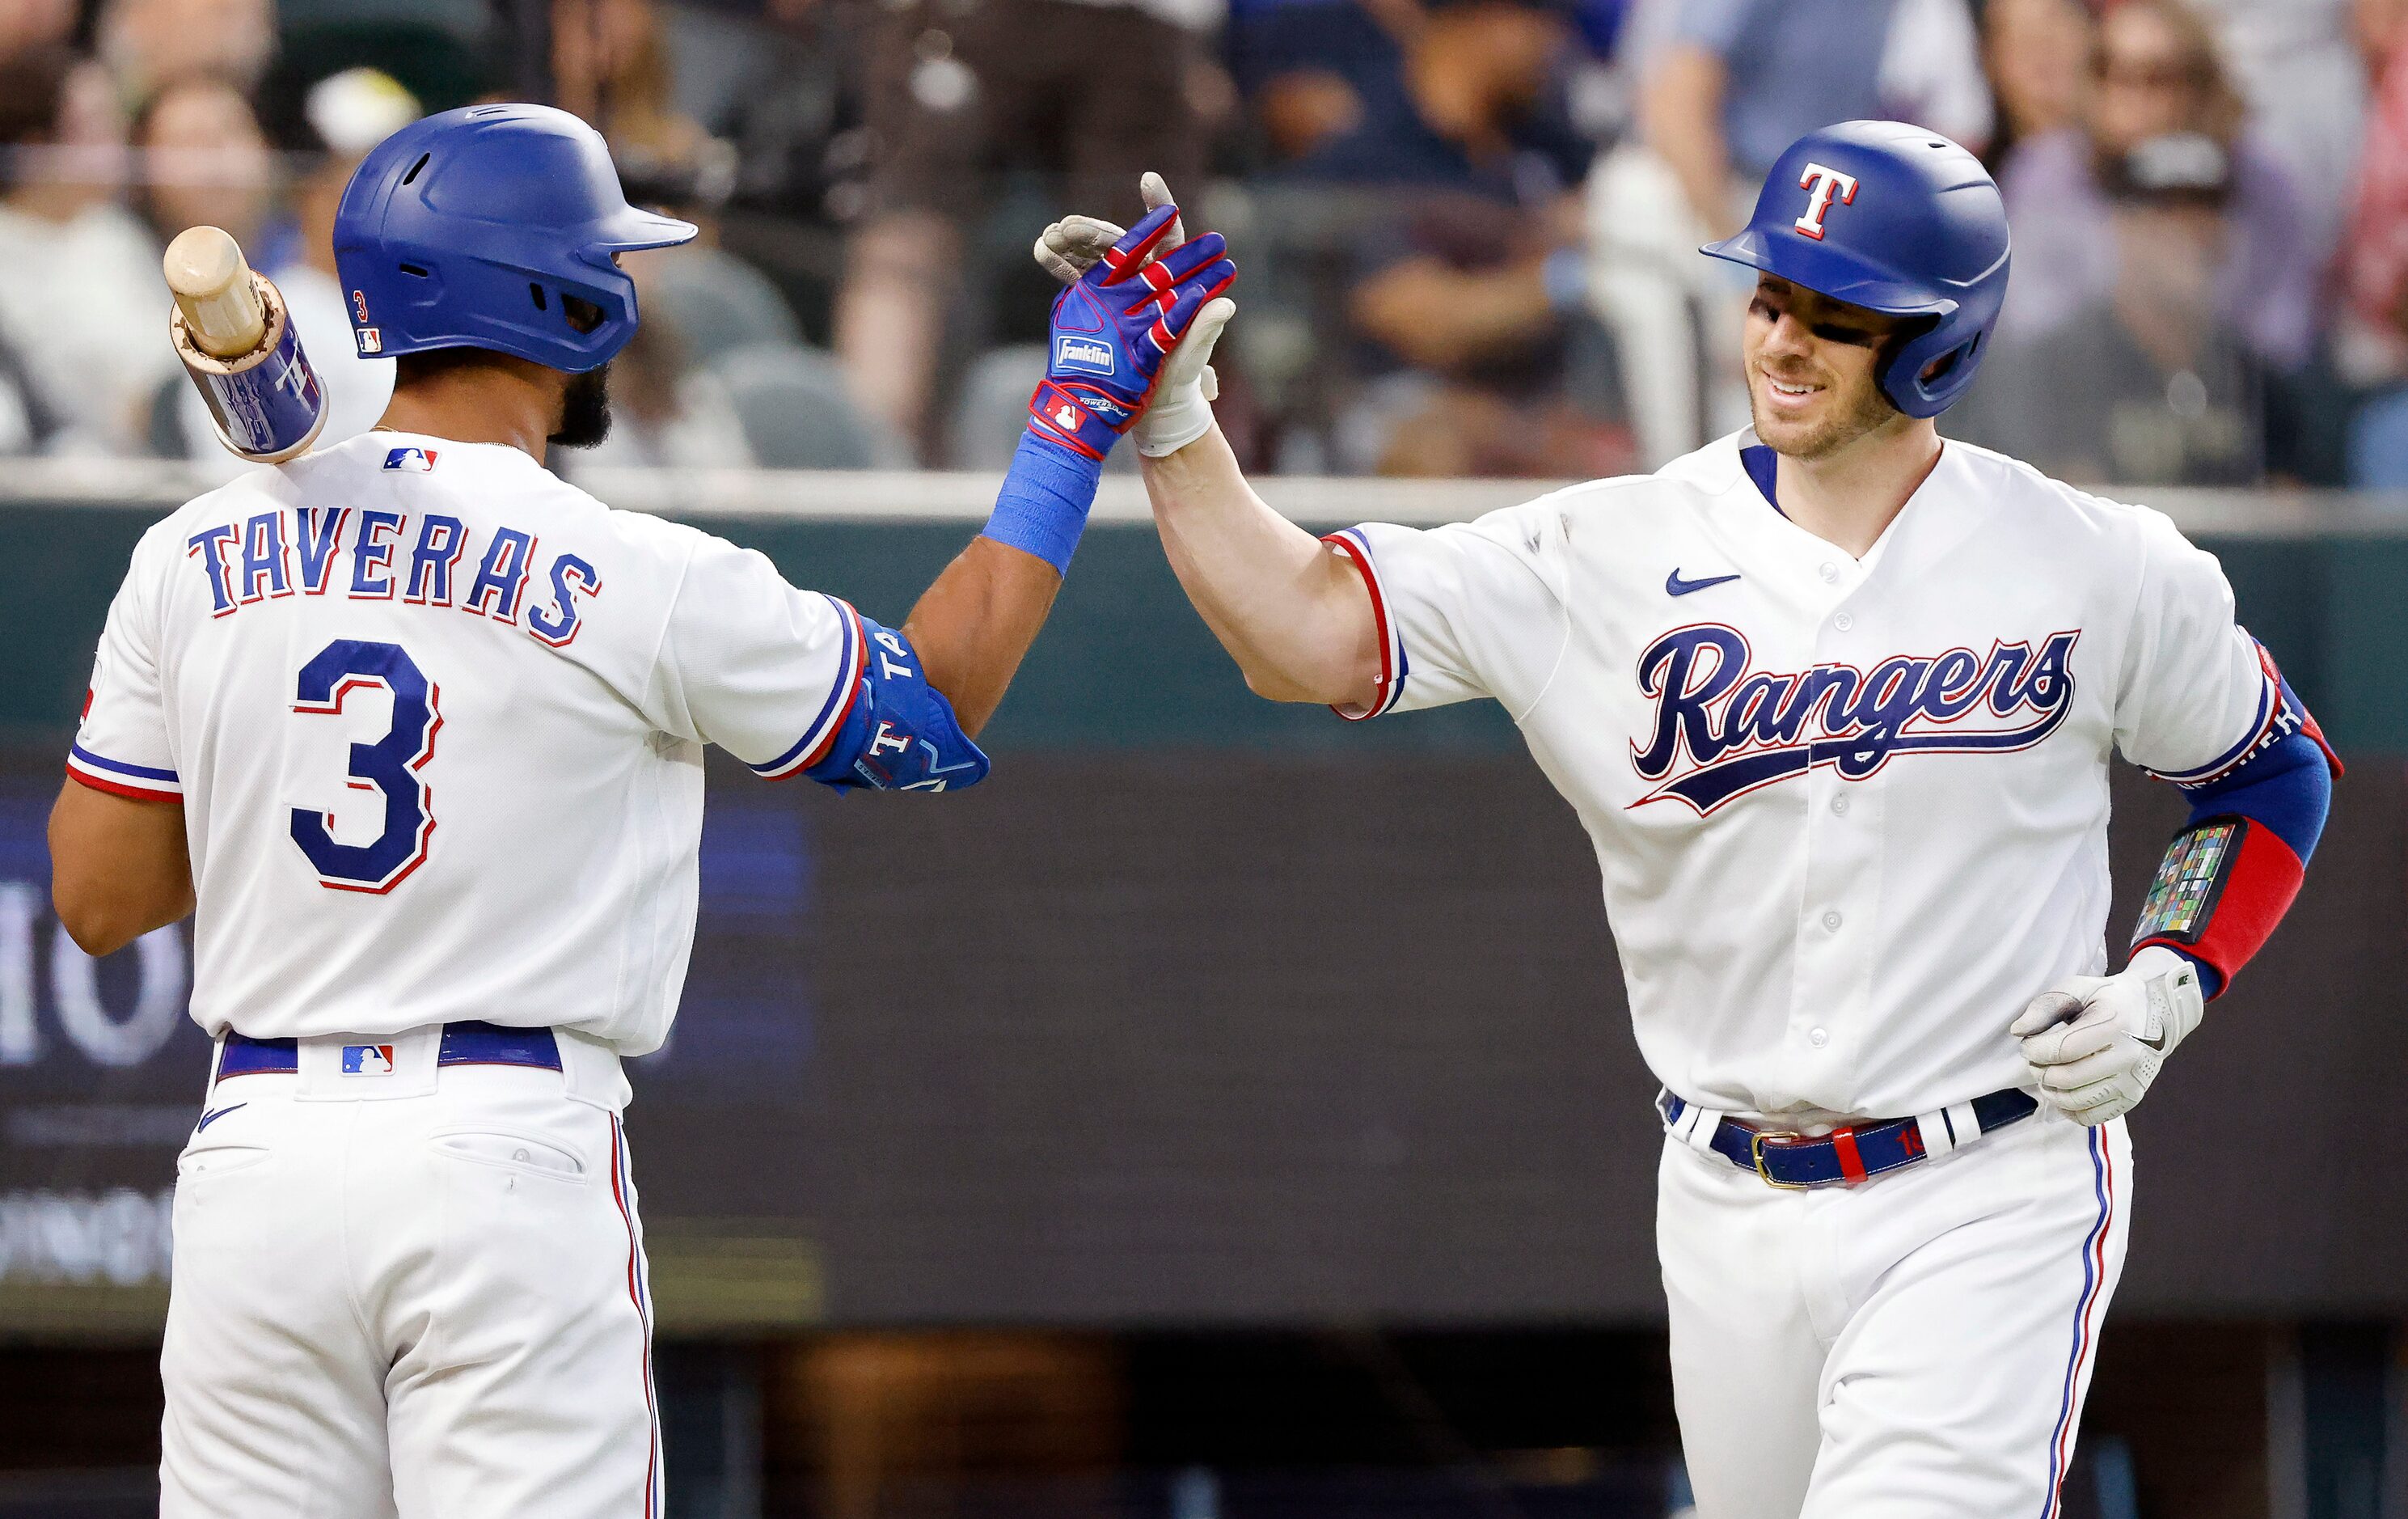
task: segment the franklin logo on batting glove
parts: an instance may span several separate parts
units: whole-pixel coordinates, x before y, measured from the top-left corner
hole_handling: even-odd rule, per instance
[[[1114,355],[1111,345],[1101,340],[1066,336],[1056,340],[1054,367],[1058,370],[1082,370],[1093,374],[1109,376],[1115,372]]]

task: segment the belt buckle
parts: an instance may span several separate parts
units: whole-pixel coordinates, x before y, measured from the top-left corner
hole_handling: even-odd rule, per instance
[[[1757,1130],[1751,1130],[1750,1151],[1756,1173],[1765,1183],[1778,1190],[1803,1192],[1811,1190],[1811,1184],[1784,1182],[1772,1177],[1766,1166],[1765,1150],[1768,1144],[1785,1146],[1802,1142],[1808,1137],[1794,1131]]]

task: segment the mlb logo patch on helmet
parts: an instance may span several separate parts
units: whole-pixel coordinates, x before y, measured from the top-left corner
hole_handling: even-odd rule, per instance
[[[383,351],[380,331],[375,327],[361,327],[354,330],[359,353],[364,356],[378,355]]]
[[[382,468],[387,470],[412,470],[418,472],[429,472],[435,468],[438,451],[414,446],[401,446],[389,450]]]
[[[345,1077],[380,1077],[393,1075],[394,1047],[389,1044],[377,1045],[349,1045],[342,1047],[340,1071]]]

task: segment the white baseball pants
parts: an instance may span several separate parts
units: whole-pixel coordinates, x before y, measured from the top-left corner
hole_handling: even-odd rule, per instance
[[[2103,1318],[2125,1260],[2133,1166],[2123,1121],[2089,1130],[2046,1108],[1949,1155],[1855,1186],[1790,1193],[1669,1138],[1659,1167],[1658,1247],[1669,1302],[1675,1404],[1699,1519],[2055,1519]]]
[[[571,1073],[506,1065],[436,1067],[437,1030],[394,1037],[391,1075],[341,1077],[334,1040],[301,1040],[300,1073],[232,1076],[213,1084],[200,1126],[179,1160],[171,1303],[164,1350],[163,1519],[645,1519],[659,1513],[661,1466],[651,1376],[650,1311],[637,1201],[611,1087],[624,1092],[610,1057],[598,1102],[566,1095],[595,1051],[561,1045]]]

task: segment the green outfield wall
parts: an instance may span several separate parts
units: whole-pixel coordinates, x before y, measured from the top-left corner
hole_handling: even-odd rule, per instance
[[[1111,520],[1092,528],[1052,619],[988,735],[992,749],[1239,748],[1480,752],[1511,745],[1513,736],[1502,715],[1486,702],[1356,729],[1317,710],[1278,706],[1254,699],[1184,600],[1149,525]],[[2245,624],[2269,645],[2338,745],[2356,749],[2408,750],[2408,702],[2402,702],[2402,670],[2408,670],[2408,521],[2398,532],[2359,514],[2327,530],[2309,518],[2273,531],[2193,532],[2225,564]],[[136,540],[162,508],[0,502],[0,596],[8,644],[0,665],[0,730],[22,740],[61,731],[74,720],[105,612]],[[872,617],[898,623],[916,594],[976,528],[970,520],[783,520],[758,514],[718,516],[696,513],[689,520],[769,555],[792,581],[848,598]]]

